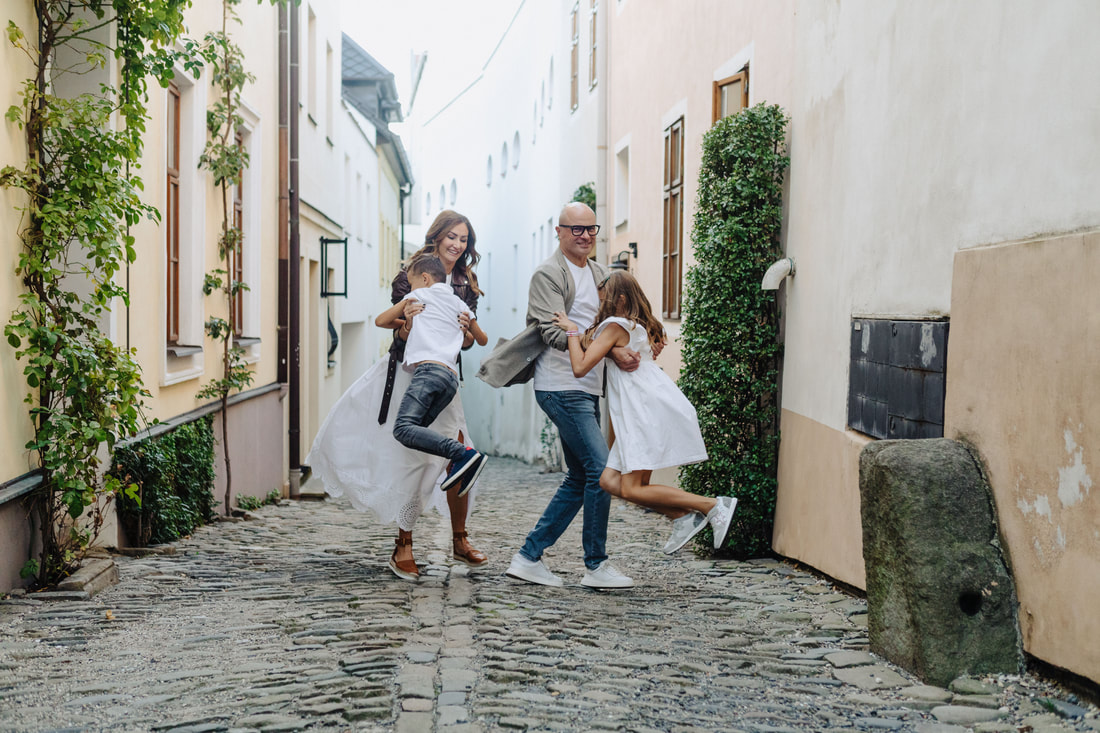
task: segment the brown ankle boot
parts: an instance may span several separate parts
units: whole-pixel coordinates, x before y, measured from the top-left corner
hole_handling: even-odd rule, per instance
[[[414,560],[410,559],[397,561],[397,547],[408,546],[411,550],[412,541],[411,537],[407,538],[399,537],[395,539],[395,549],[389,561],[389,566],[395,575],[402,579],[416,581],[420,577],[419,569]]]
[[[467,532],[453,532],[453,558],[472,567],[476,567],[485,564],[488,560],[487,556],[483,553],[475,549],[466,542],[463,541],[467,539]],[[464,552],[462,548],[464,544],[470,548]]]

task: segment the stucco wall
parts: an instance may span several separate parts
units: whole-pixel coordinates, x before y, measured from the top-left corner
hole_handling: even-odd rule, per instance
[[[1096,366],[1100,361],[1100,230],[1088,233],[967,250],[956,254],[952,292],[951,345],[948,354],[948,390],[945,418],[947,435],[973,444],[984,460],[995,497],[1001,531],[1008,549],[1020,603],[1020,624],[1027,652],[1100,682],[1100,628],[1100,487],[1094,486],[1100,461],[1100,385]]]

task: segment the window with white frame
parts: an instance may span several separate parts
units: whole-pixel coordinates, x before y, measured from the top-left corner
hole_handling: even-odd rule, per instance
[[[589,32],[590,36],[589,57],[589,87],[590,89],[596,86],[598,79],[596,59],[597,57],[597,20],[598,0],[589,0]]]
[[[579,102],[579,5],[574,5],[570,18],[570,34],[571,40],[570,65],[570,110],[577,110]]]
[[[683,257],[682,247],[683,191],[684,166],[683,155],[683,138],[684,120],[681,116],[664,131],[663,217],[662,272],[663,289],[662,300],[662,316],[669,319],[679,319],[681,302]]]

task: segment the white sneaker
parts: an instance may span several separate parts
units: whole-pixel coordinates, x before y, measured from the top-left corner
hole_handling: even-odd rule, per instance
[[[618,571],[609,561],[605,560],[594,570],[588,570],[581,581],[582,586],[599,589],[618,588],[629,588],[634,586],[634,580]]]
[[[700,512],[694,511],[672,520],[673,527],[671,534],[663,550],[665,554],[672,554],[680,549],[707,525],[707,517]]]
[[[510,577],[518,579],[535,584],[558,587],[563,585],[562,579],[551,572],[541,560],[535,561],[528,560],[517,552],[513,557],[505,574]]]
[[[706,518],[713,530],[714,538],[713,548],[718,549],[724,546],[738,500],[734,497],[718,497],[716,506],[708,513]]]

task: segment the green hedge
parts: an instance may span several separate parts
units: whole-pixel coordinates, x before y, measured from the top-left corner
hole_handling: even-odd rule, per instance
[[[681,485],[686,491],[713,496],[733,494],[740,499],[726,549],[741,558],[770,554],[777,484],[778,430],[777,384],[781,350],[778,338],[778,315],[774,291],[761,291],[760,284],[766,268],[781,256],[781,187],[789,161],[784,140],[788,119],[780,107],[760,104],[718,122],[704,137],[698,196],[692,234],[696,263],[687,274],[683,305],[681,389],[697,409],[710,460],[681,469]]]
[[[109,474],[117,478],[125,485],[137,484],[137,501],[120,492],[116,494],[119,519],[133,547],[171,542],[191,533],[197,527],[214,517],[215,451],[211,416],[207,416],[194,422],[183,425],[167,433],[116,449]]]

